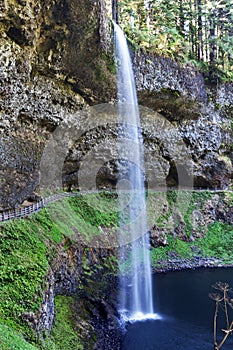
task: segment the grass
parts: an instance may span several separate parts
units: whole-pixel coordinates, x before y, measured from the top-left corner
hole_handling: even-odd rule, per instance
[[[160,214],[156,219],[156,225],[168,232],[172,230],[173,234],[167,234],[168,245],[162,247],[152,248],[151,252],[152,266],[157,267],[160,262],[165,262],[169,259],[175,258],[178,259],[190,259],[198,254],[199,257],[208,258],[217,258],[221,260],[226,264],[233,264],[233,248],[232,244],[233,240],[233,229],[231,225],[226,224],[217,221],[208,226],[199,225],[195,227],[195,230],[201,233],[202,238],[198,238],[194,242],[190,241],[190,238],[193,233],[193,217],[192,217],[194,210],[202,211],[207,201],[211,200],[215,194],[208,191],[194,192],[181,191],[178,196],[177,191],[168,191],[166,194],[168,206],[165,210],[161,210],[163,204],[163,200],[159,199],[160,207]],[[225,205],[232,205],[233,199],[232,193],[226,193],[217,193],[224,206]],[[175,229],[180,221],[179,217],[183,217],[185,236],[180,239],[174,233]],[[172,229],[172,225],[169,226],[169,218],[173,223],[173,230]],[[176,213],[178,213],[178,221],[176,218]],[[154,195],[158,197],[158,193]],[[224,203],[225,200],[228,204]]]
[[[118,223],[118,213],[113,211],[114,205],[116,198],[103,193],[98,197],[93,195],[72,197],[52,204],[33,215],[24,219],[16,219],[0,225],[0,319],[5,326],[6,332],[10,329],[14,332],[23,334],[28,340],[36,344],[37,340],[37,336],[25,320],[25,314],[31,312],[35,313],[39,310],[42,300],[43,292],[47,287],[47,283],[46,278],[48,271],[62,244],[65,251],[66,245],[62,243],[67,236],[71,241],[75,239],[77,231],[85,236],[87,240],[93,235],[100,234],[99,226],[116,227]],[[42,349],[49,343],[48,349],[69,349],[66,345],[57,345],[58,341],[54,333],[55,344],[47,339],[47,343],[43,343]],[[76,347],[70,345],[70,349],[82,349],[80,343],[76,341],[77,334],[73,343]],[[59,326],[58,322],[55,327],[55,332]],[[115,262],[110,261],[111,268]],[[58,310],[62,309],[58,305]]]
[[[50,337],[39,341],[33,331],[25,321],[25,313],[38,311],[42,302],[43,292],[47,287],[46,277],[49,269],[61,248],[69,249],[65,242],[69,236],[69,244],[76,240],[76,232],[84,236],[87,242],[94,235],[100,235],[100,227],[106,228],[113,231],[117,229],[119,223],[116,194],[107,192],[99,194],[78,195],[52,204],[26,219],[17,219],[0,226],[0,349],[46,349],[50,350],[73,349],[82,350],[81,341],[76,330],[75,321],[72,317],[74,303],[71,298],[63,297],[56,297],[56,321]],[[148,216],[150,225],[155,224],[166,232],[168,241],[168,245],[164,247],[152,248],[151,253],[152,266],[157,266],[158,262],[165,261],[174,257],[178,259],[191,259],[195,254],[201,257],[213,257],[221,259],[226,263],[233,263],[233,230],[232,226],[218,222],[212,223],[206,230],[204,237],[193,242],[188,239],[192,233],[192,216],[193,210],[202,210],[205,204],[214,195],[208,192],[192,193],[180,193],[169,191],[164,193],[148,193]],[[180,239],[172,234],[167,233],[172,231],[171,218],[175,218],[178,210],[182,216],[185,223],[186,237]],[[115,271],[117,263],[116,258],[110,257],[102,262],[106,269]],[[94,269],[83,255],[83,269],[87,279]],[[232,205],[232,193],[220,194],[223,200]],[[123,270],[127,272],[130,267],[130,259],[123,265]],[[34,346],[27,343],[25,339],[31,342]],[[173,225],[178,223],[173,219]],[[97,263],[96,267],[102,268]]]
[[[0,323],[0,346],[1,350],[38,350],[38,348],[28,343],[21,335],[17,333],[7,326]]]
[[[200,249],[203,255],[209,257],[213,257],[221,259],[227,264],[233,264],[233,244],[232,246],[233,238],[233,228],[231,225],[225,224],[221,222],[216,222],[210,225],[206,236],[202,239],[196,241],[195,243]]]
[[[55,320],[54,325],[52,329],[51,334],[41,341],[41,345],[44,350],[83,350],[83,346],[81,342],[80,338],[78,334],[76,321],[74,316],[76,311],[75,308],[75,301],[73,297],[69,296],[55,296]]]

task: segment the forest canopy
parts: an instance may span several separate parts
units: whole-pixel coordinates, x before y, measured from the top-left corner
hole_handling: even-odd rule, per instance
[[[203,70],[209,78],[233,79],[233,0],[145,0],[118,0],[117,3],[119,23],[132,43],[149,51],[165,56],[170,56],[174,59],[187,63],[193,63]]]

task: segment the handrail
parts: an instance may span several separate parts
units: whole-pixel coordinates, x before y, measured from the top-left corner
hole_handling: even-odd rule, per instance
[[[15,208],[10,210],[0,212],[0,223],[5,222],[11,220],[15,218],[19,218],[26,217],[40,210],[50,203],[69,197],[73,197],[82,194],[93,193],[93,191],[89,190],[91,191],[79,192],[63,192],[56,194],[43,198],[40,199],[40,201],[27,206]],[[214,189],[216,190],[209,189],[208,192],[218,193],[219,192],[232,192],[232,190],[226,190]],[[196,188],[196,190],[192,190],[192,191],[197,192],[204,192],[207,190],[201,189],[197,190]],[[154,190],[156,192],[160,190]]]
[[[64,192],[63,192],[44,198],[42,198],[37,202],[30,205],[24,206],[1,212],[0,213],[0,222],[5,222],[11,220],[15,218],[19,218],[26,217],[40,210],[48,204],[68,197],[76,196],[81,193],[77,192],[70,193]]]

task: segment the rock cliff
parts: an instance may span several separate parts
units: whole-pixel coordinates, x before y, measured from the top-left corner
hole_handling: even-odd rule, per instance
[[[79,110],[88,103],[95,103],[108,98],[114,89],[115,84],[109,71],[114,68],[113,59],[108,50],[109,39],[108,24],[102,1],[42,1],[5,1],[0,3],[0,38],[1,42],[0,57],[0,74],[1,88],[0,104],[1,108],[0,121],[1,140],[0,145],[1,162],[0,171],[0,209],[12,207],[21,203],[38,187],[39,179],[40,159],[47,139],[54,129],[73,112]]]
[[[0,79],[1,83],[0,106],[0,155],[1,159],[0,172],[0,210],[17,206],[40,190],[41,172],[41,161],[44,157],[46,147],[60,135],[60,143],[57,149],[62,149],[62,137],[65,138],[59,169],[63,177],[59,183],[67,189],[80,187],[79,169],[86,165],[82,177],[89,173],[88,160],[96,160],[94,176],[98,187],[115,187],[117,177],[117,156],[116,139],[117,117],[111,103],[105,106],[105,111],[98,109],[99,104],[115,101],[116,97],[115,71],[112,44],[112,31],[103,0],[92,0],[84,1],[70,0],[26,1],[6,0],[0,4]],[[231,83],[212,87],[204,81],[203,77],[194,67],[188,66],[184,67],[170,59],[131,50],[137,86],[139,101],[142,106],[142,126],[145,143],[147,168],[146,179],[148,186],[223,188],[229,186],[232,176],[231,122],[233,93]],[[73,133],[65,137],[64,126],[71,129],[75,124],[78,131],[76,137]],[[50,152],[49,164],[57,163],[56,156]],[[46,175],[43,167],[42,178]]]

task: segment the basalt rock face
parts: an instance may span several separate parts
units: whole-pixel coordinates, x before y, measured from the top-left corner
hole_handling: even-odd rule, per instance
[[[170,121],[160,113],[148,108],[140,106],[141,126],[144,142],[145,176],[146,184],[149,189],[156,189],[168,187],[193,188],[203,188],[220,189],[225,188],[229,185],[232,174],[232,167],[229,146],[223,144],[223,140],[226,135],[221,128],[222,119],[213,111],[215,120],[211,122],[208,115],[203,115],[195,120],[185,119],[181,121]],[[80,114],[78,119],[82,127],[81,137],[77,132],[64,162],[63,175],[63,186],[67,189],[77,188],[89,190],[106,187],[115,188],[117,181],[117,171],[119,167],[118,150],[118,134],[117,107],[112,104],[103,104],[96,107],[90,108]]]
[[[203,105],[207,102],[207,93],[203,77],[194,67],[186,66],[187,67],[182,66],[171,59],[161,57],[154,55],[146,55],[139,51],[135,55],[134,53],[133,61],[135,68],[135,75],[139,99],[140,103],[154,109],[155,108],[169,119],[172,120],[179,120],[184,118],[188,119],[189,118],[193,119],[199,116]]]
[[[78,124],[76,130],[79,130],[79,138],[77,133],[70,133],[73,139],[70,149],[64,162],[63,177],[63,184],[67,189],[76,188],[83,190],[93,190],[97,188],[106,187],[115,188],[117,181],[117,170],[120,166],[122,172],[127,171],[122,162],[119,165],[118,152],[119,145],[118,138],[118,130],[121,126],[118,123],[118,110],[116,105],[112,104],[102,104],[88,109],[79,113],[79,121],[82,129]],[[144,150],[145,178],[148,189],[164,188],[171,184],[175,186],[179,179],[179,185],[185,187],[193,187],[193,178],[192,174],[193,162],[192,158],[180,134],[177,130],[168,120],[158,113],[146,107],[140,107],[141,122],[141,126],[144,142]],[[174,167],[175,177],[169,171]],[[64,148],[64,137],[62,142],[60,148]],[[133,152],[133,143],[131,152]]]
[[[186,150],[193,162],[193,183],[194,187],[207,188],[225,188],[231,183],[232,175],[232,129],[231,125],[232,111],[231,105],[233,96],[232,89],[232,84],[219,84],[219,86],[212,86],[206,83],[201,73],[191,66],[184,67],[170,59],[145,54],[139,52],[132,55],[138,92],[139,102],[140,103],[162,114],[171,124],[173,128],[175,128],[185,144]],[[173,179],[177,177],[175,173],[175,167],[170,166],[170,174]]]
[[[36,313],[30,312],[22,316],[40,336],[51,331],[54,324],[54,319],[56,312],[55,301],[55,297],[59,295],[72,297],[72,302],[74,310],[75,330],[79,335],[84,349],[120,349],[121,332],[118,319],[119,317],[117,309],[118,277],[113,272],[117,267],[113,268],[114,264],[110,257],[113,252],[108,252],[103,249],[96,249],[85,246],[78,240],[72,241],[67,238],[60,245],[56,255],[53,259],[47,276],[46,276],[42,303],[40,310]]]
[[[59,183],[67,189],[80,187],[78,172],[93,153],[97,164],[94,187],[115,187],[117,179],[117,114],[108,122],[102,121],[103,114],[96,111],[94,119],[90,119],[87,130],[85,124],[85,113],[93,115],[92,111],[80,113],[85,107],[113,101],[116,97],[115,71],[112,44],[112,30],[109,24],[103,0],[69,0],[27,1],[6,0],[0,4],[0,130],[1,134],[0,147],[0,210],[8,209],[19,205],[34,192],[40,191],[41,163],[45,148],[61,125],[69,125],[70,129],[75,119],[80,134],[65,144],[59,171],[63,174],[63,180]],[[146,181],[149,186],[165,186],[174,187],[181,186],[223,188],[228,186],[232,177],[231,121],[233,92],[230,83],[217,86],[207,86],[201,74],[191,66],[184,67],[170,59],[132,51],[132,55],[139,99],[139,103],[150,110],[142,113],[143,134],[146,152]],[[104,162],[102,142],[109,151]],[[50,157],[50,164],[56,162],[57,155]],[[81,178],[86,174],[90,177],[87,166]],[[181,159],[185,153],[185,162]],[[185,175],[189,177],[186,182]]]
[[[109,100],[115,88],[114,77],[110,71],[114,69],[110,46],[109,28],[103,1],[54,0],[42,1],[21,1],[5,0],[0,5],[0,125],[1,138],[0,143],[0,210],[14,207],[19,205],[37,189],[39,184],[40,162],[46,141],[57,126],[71,114],[83,108],[86,104]]]

